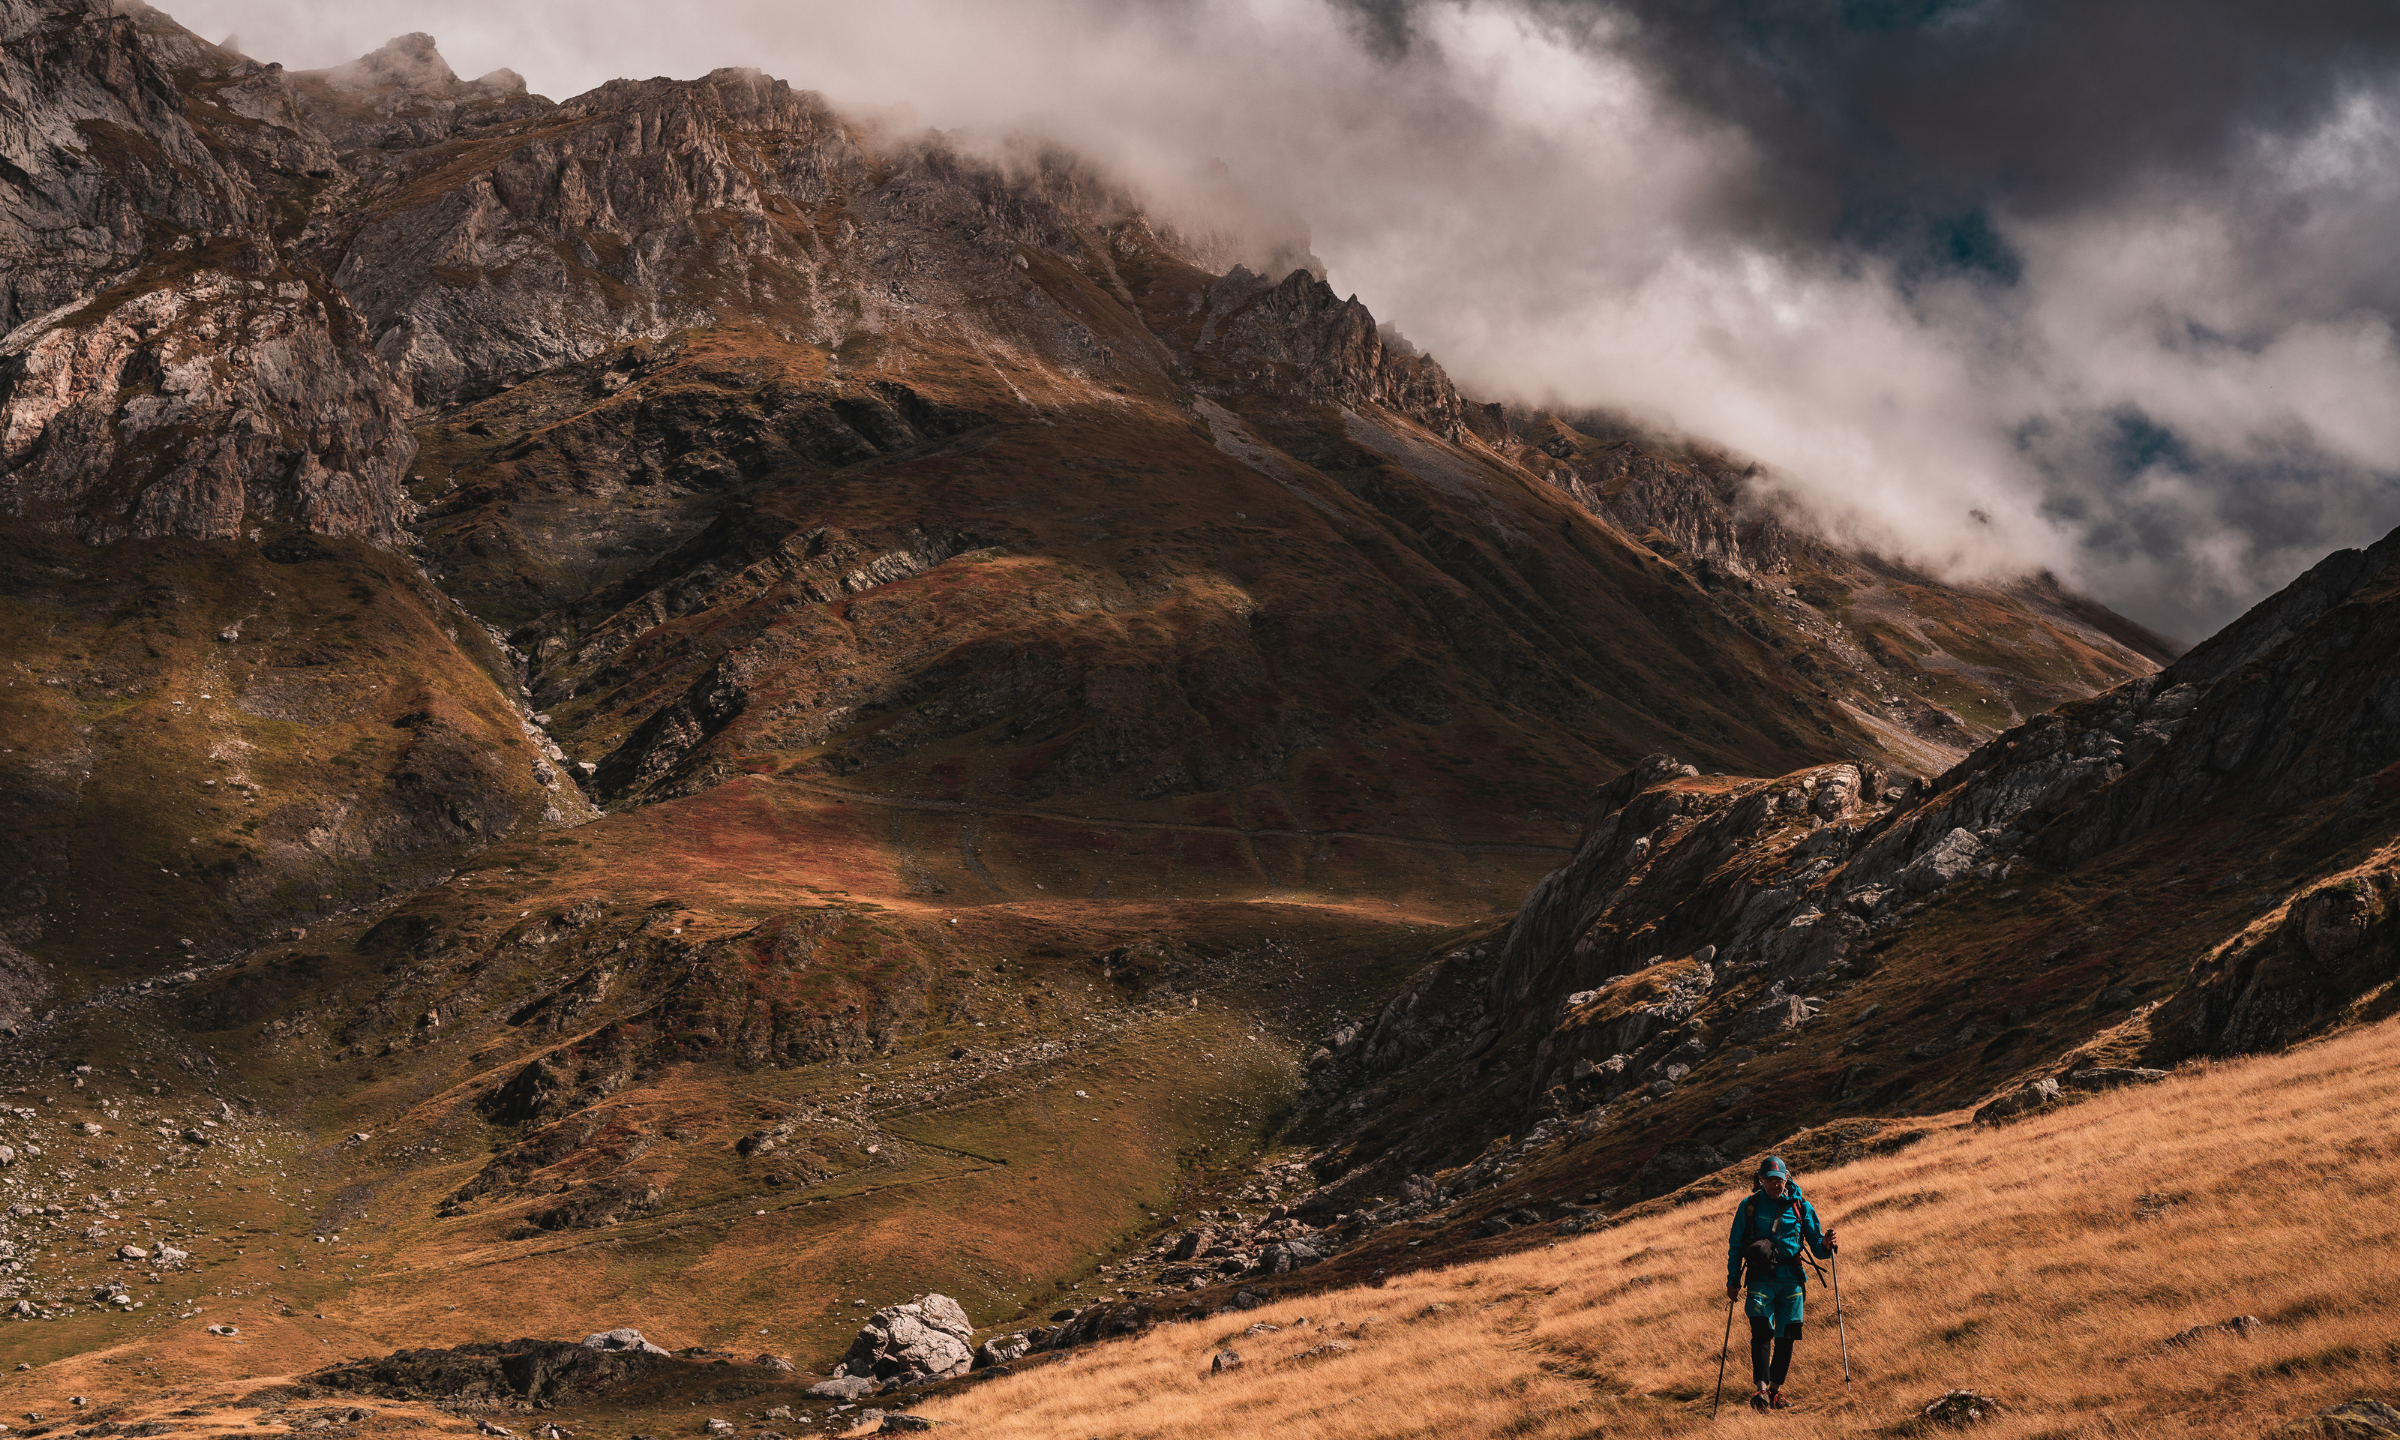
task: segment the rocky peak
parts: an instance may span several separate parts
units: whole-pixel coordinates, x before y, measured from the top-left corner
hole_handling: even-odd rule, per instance
[[[1249,376],[1285,393],[1346,405],[1381,405],[1409,416],[1444,438],[1456,441],[1466,436],[1465,407],[1442,367],[1411,347],[1392,347],[1370,311],[1354,296],[1341,300],[1319,274],[1294,268],[1280,283],[1271,283],[1238,264],[1207,291],[1208,314],[1202,333],[1202,350],[1243,367]]]
[[[471,81],[461,81],[439,53],[433,36],[417,32],[394,38],[372,52],[341,65],[313,71],[293,72],[289,77],[313,127],[325,133],[338,150],[414,148],[443,140],[466,126],[491,124],[547,110],[551,102],[528,94],[523,78],[505,67]]]
[[[395,92],[421,103],[470,97],[524,94],[526,87],[521,75],[504,67],[470,82],[460,80],[439,53],[433,36],[420,31],[392,39],[376,50],[345,64],[313,72],[300,72],[295,78],[320,78],[335,91],[378,96]]]

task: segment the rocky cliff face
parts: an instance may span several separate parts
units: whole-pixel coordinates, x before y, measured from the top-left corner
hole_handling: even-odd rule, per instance
[[[0,14],[0,88],[15,118],[0,143],[18,199],[0,225],[0,250],[11,276],[0,322],[0,510],[101,543],[130,537],[236,538],[263,521],[397,544],[405,505],[399,482],[414,448],[388,370],[361,346],[358,323],[342,293],[288,253],[288,234],[333,165],[331,147],[309,129],[280,75],[198,41],[153,12],[82,4],[14,4]]]
[[[1330,1130],[1315,1210],[1329,1211],[1470,1159],[1512,1106],[1535,1138],[1448,1188],[1449,1201],[1545,1161],[1614,1177],[1619,1203],[1650,1198],[1800,1125],[1852,1113],[1954,1105],[2042,1079],[2160,1072],[2180,1059],[2285,1046],[2325,1025],[2388,1011],[2400,948],[2391,920],[2400,823],[2384,784],[2400,746],[2387,724],[2400,536],[2336,555],[2171,667],[2006,730],[1934,781],[1904,783],[1870,765],[1832,764],[1765,781],[1716,780],[1663,755],[1643,760],[1596,793],[1573,858],[1539,882],[1496,936],[1438,961],[1375,1017],[1326,1037],[1312,1082]]]

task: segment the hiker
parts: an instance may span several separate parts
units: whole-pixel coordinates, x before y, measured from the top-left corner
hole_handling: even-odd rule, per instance
[[[1790,1405],[1783,1388],[1793,1349],[1802,1334],[1806,1274],[1802,1267],[1803,1246],[1820,1259],[1836,1253],[1835,1232],[1821,1229],[1818,1216],[1781,1157],[1768,1156],[1759,1164],[1752,1193],[1736,1208],[1729,1237],[1727,1295],[1729,1305],[1746,1286],[1755,1392],[1750,1404],[1759,1409],[1783,1409]]]

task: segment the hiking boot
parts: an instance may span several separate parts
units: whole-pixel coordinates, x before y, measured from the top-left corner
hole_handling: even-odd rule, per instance
[[[1765,1408],[1774,1409],[1792,1408],[1792,1402],[1786,1396],[1782,1388],[1778,1386],[1765,1393]]]
[[[1770,1408],[1769,1391],[1762,1386],[1750,1398],[1749,1404],[1753,1409],[1764,1411]]]

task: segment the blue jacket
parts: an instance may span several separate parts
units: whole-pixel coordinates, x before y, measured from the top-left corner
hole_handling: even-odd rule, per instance
[[[1795,1181],[1787,1183],[1785,1197],[1770,1198],[1762,1191],[1755,1191],[1741,1202],[1734,1215],[1728,1241],[1728,1287],[1741,1283],[1743,1250],[1754,1240],[1771,1237],[1778,1262],[1767,1285],[1752,1284],[1754,1292],[1763,1289],[1779,1294],[1795,1292],[1805,1287],[1806,1275],[1801,1262],[1802,1245],[1821,1259],[1832,1253],[1824,1238],[1817,1214]]]

